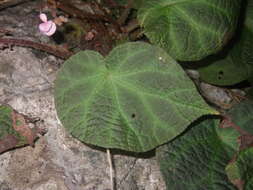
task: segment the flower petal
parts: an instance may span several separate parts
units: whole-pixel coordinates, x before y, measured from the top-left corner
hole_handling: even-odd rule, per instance
[[[52,21],[51,20],[40,24],[39,26],[39,30],[44,34],[48,36],[50,36],[54,34],[56,30],[56,24]]]
[[[42,32],[48,32],[52,26],[52,23],[50,22],[46,22],[39,24],[39,30]]]
[[[53,35],[56,31],[56,25],[53,21],[51,27],[49,31],[45,33],[48,37],[49,36]]]
[[[47,22],[47,18],[46,14],[42,13],[39,15],[39,16],[42,22]]]

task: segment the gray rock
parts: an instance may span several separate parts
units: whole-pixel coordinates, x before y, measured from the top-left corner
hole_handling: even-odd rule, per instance
[[[57,70],[62,61],[50,55],[29,48],[15,47],[0,50],[0,102],[9,104],[19,112],[33,118],[39,118],[41,122],[37,123],[48,130],[47,134],[39,139],[36,143],[34,148],[29,146],[11,151],[0,155],[0,190],[88,190],[103,190],[110,189],[110,182],[108,161],[105,152],[91,148],[72,138],[64,129],[57,117],[54,105],[53,90],[53,85]],[[166,189],[160,173],[159,168],[154,158],[147,159],[118,154],[113,156],[115,164],[116,180],[117,189],[127,190],[131,189],[135,190],[144,189],[149,190]],[[26,40],[28,35],[30,39],[36,41],[45,41],[44,37],[38,31],[37,27],[39,22],[37,3],[32,2],[19,6],[13,7],[0,12],[0,23],[4,23],[1,27],[14,30],[13,35]]]

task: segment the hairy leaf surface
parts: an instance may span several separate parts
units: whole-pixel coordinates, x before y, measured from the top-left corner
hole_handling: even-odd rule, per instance
[[[238,145],[236,145],[237,139],[239,135],[236,131],[230,128],[224,129],[218,128],[218,122],[215,120],[207,120],[197,125],[194,126],[182,136],[178,137],[173,141],[168,143],[157,150],[158,159],[160,166],[163,175],[168,189],[207,190],[236,190],[235,186],[230,182],[226,174],[225,167],[233,157],[233,156],[238,149]]]
[[[138,12],[138,19],[140,23],[144,28],[144,32],[153,43],[158,44],[162,47],[174,58],[181,61],[192,61],[199,60],[211,54],[213,54],[220,50],[232,36],[235,30],[237,23],[240,8],[241,0],[147,0],[142,6]]]
[[[253,147],[250,147],[250,148],[243,150],[238,154],[237,158],[226,167],[226,171],[228,176],[231,181],[232,182],[239,187],[244,190],[252,190],[253,188]]]
[[[55,84],[55,99],[58,116],[62,123],[74,137],[78,138],[83,142],[108,148],[115,148],[138,152],[147,151],[173,138],[179,134],[193,121],[202,115],[211,113],[212,111],[202,99],[198,93],[194,85],[178,64],[161,49],[145,43],[138,42],[134,43],[128,43],[118,46],[105,58],[93,51],[86,51],[80,52],[67,60],[59,72]]]
[[[247,100],[249,101],[244,101],[232,108],[228,113],[232,120],[232,122],[233,122],[243,130],[247,132],[252,135],[253,135],[253,101],[251,100]]]
[[[205,67],[199,69],[201,79],[209,83],[219,85],[233,85],[242,81],[247,80],[253,80],[253,0],[248,0],[244,24],[243,23],[243,28],[240,32],[240,34],[235,41],[231,50],[227,54],[224,58],[218,60]]]

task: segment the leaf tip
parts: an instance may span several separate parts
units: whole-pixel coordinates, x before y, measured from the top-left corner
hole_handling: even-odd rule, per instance
[[[211,114],[214,115],[221,115],[219,111],[215,110],[211,110]]]

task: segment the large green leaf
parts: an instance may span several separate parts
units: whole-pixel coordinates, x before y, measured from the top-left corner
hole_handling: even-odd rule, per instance
[[[233,183],[238,184],[242,186],[244,190],[252,190],[253,188],[253,147],[246,149],[241,151],[238,155],[237,158],[226,167],[226,171],[229,178]]]
[[[192,61],[199,60],[211,54],[217,53],[232,36],[235,30],[237,23],[240,8],[241,0],[147,0],[138,11],[138,19],[140,23],[144,28],[144,32],[153,43],[158,44],[162,47],[175,59],[183,61]]]
[[[86,51],[80,52],[67,60],[59,72],[55,84],[55,100],[58,116],[62,123],[69,131],[73,136],[86,143],[92,144],[108,148],[115,148],[138,152],[147,151],[173,138],[182,132],[190,123],[203,114],[208,114],[212,112],[211,110],[198,93],[193,83],[186,75],[180,66],[161,49],[150,45],[146,43],[137,42],[135,43],[128,43],[118,46],[105,58],[93,51]]]
[[[228,179],[225,171],[225,167],[233,157],[234,154],[238,149],[237,139],[239,135],[236,131],[230,128],[223,129],[218,127],[218,124],[217,120],[207,120],[194,126],[182,136],[178,137],[173,141],[168,143],[157,150],[158,159],[162,173],[164,177],[168,190],[234,190],[236,189]]]
[[[232,48],[225,57],[216,61],[205,67],[199,69],[200,73],[200,78],[205,81],[212,84],[221,85],[233,85],[242,81],[249,79],[253,77],[253,0],[248,0],[247,8],[246,10],[245,21],[241,33]]]

